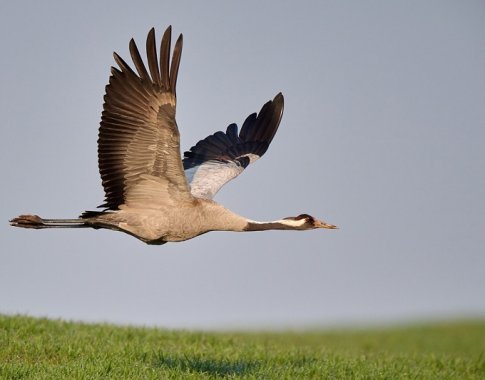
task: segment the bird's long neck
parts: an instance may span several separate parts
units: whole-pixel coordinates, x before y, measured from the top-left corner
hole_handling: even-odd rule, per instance
[[[301,230],[303,226],[303,222],[302,221],[286,219],[279,220],[263,222],[248,220],[244,231],[255,231],[276,230]]]
[[[245,232],[254,231],[277,230],[303,230],[304,220],[283,219],[271,221],[257,221],[251,220],[236,214],[213,201],[200,199],[199,201],[203,206],[204,213],[203,222],[201,228],[206,229],[209,231],[226,231]]]

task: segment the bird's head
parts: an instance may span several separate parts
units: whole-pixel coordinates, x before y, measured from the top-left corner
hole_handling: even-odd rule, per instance
[[[287,217],[283,220],[289,222],[286,222],[296,229],[303,230],[315,229],[320,228],[333,229],[337,229],[338,227],[334,225],[325,222],[317,219],[310,215],[306,214],[301,214],[295,217]]]

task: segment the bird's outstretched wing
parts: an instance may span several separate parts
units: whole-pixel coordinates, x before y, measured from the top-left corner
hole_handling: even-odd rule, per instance
[[[116,211],[123,204],[155,208],[170,198],[181,200],[192,199],[181,161],[179,132],[175,121],[176,101],[176,84],[182,49],[182,34],[177,40],[170,65],[171,26],[163,34],[160,50],[160,58],[158,62],[154,28],[148,34],[146,44],[148,72],[144,64],[134,40],[130,41],[129,48],[137,73],[133,71],[125,61],[114,52],[114,58],[120,69],[112,67],[110,80],[107,86],[98,140],[98,152],[99,168],[106,197],[103,206]]]
[[[283,113],[284,103],[283,95],[279,92],[273,100],[266,103],[258,114],[254,113],[248,116],[238,133],[238,126],[234,124],[229,125],[225,133],[220,131],[200,141],[188,151],[184,153],[183,164],[186,176],[191,188],[191,192],[194,197],[212,199],[222,186],[240,174],[248,165],[261,157],[267,150],[278,128]]]

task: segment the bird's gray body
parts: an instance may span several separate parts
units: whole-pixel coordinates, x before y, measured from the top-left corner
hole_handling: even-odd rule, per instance
[[[168,242],[178,242],[187,240],[211,231],[244,231],[248,223],[246,219],[234,213],[213,201],[204,199],[193,198],[189,202],[179,204],[175,207],[168,206],[152,209],[127,207],[113,212],[103,213],[96,217],[85,219],[86,223],[94,227],[99,227],[117,230],[128,233],[149,244],[162,244]]]

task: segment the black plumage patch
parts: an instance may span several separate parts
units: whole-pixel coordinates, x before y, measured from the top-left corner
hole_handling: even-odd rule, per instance
[[[295,217],[287,217],[283,219],[290,220],[294,220],[296,221],[305,219],[307,222],[312,223],[315,221],[314,217],[308,214],[301,214]]]
[[[194,146],[184,153],[183,163],[185,170],[201,165],[206,161],[234,162],[245,168],[250,164],[250,158],[246,156],[250,154],[260,157],[266,152],[278,128],[282,115],[284,103],[283,95],[279,92],[272,101],[267,102],[262,108],[258,114],[254,113],[247,117],[238,134],[238,126],[234,123],[229,125],[225,132],[219,131],[201,140]]]

